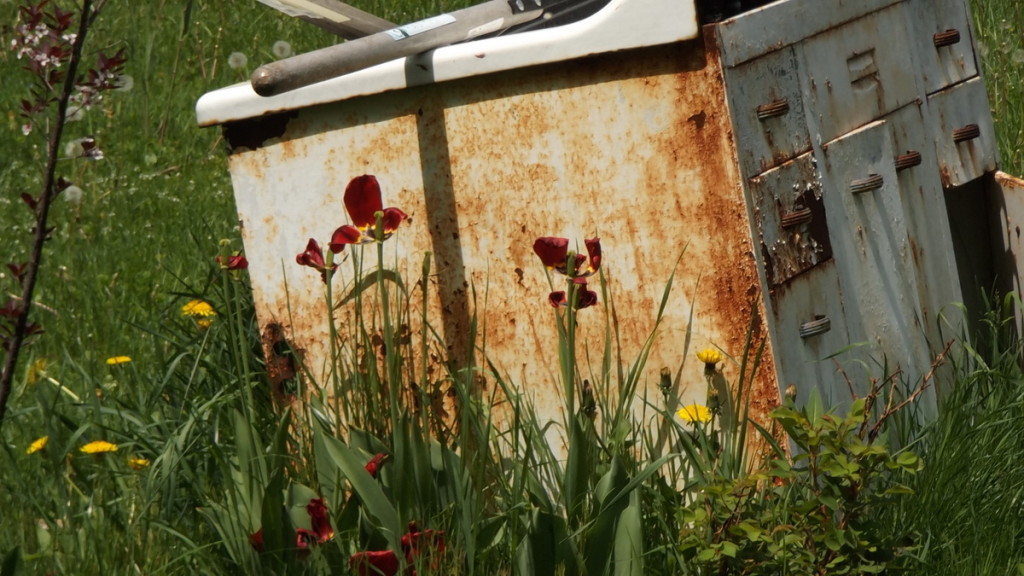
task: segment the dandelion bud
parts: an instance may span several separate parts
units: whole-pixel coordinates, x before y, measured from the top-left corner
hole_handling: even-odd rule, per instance
[[[710,386],[708,390],[707,397],[707,406],[712,412],[717,413],[721,405],[718,390],[714,386]]]
[[[797,394],[797,387],[792,384],[786,388],[784,393],[787,400],[791,401],[795,401]]]
[[[672,381],[671,372],[668,367],[664,367],[660,370],[660,374],[659,387],[663,393],[669,392],[672,386]]]

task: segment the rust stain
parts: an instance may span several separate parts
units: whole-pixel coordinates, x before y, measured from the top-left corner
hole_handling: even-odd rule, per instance
[[[481,366],[485,357],[493,362],[499,375],[532,397],[546,417],[557,418],[563,404],[557,376],[557,334],[547,295],[551,288],[531,245],[537,236],[602,237],[610,301],[580,312],[580,359],[602,350],[606,310],[621,338],[623,359],[631,362],[652,331],[663,288],[674,272],[676,284],[643,383],[649,397],[656,397],[661,366],[697,365],[686,345],[691,308],[701,339],[739,356],[750,334],[754,351],[767,340],[760,283],[718,59],[700,41],[593,57],[584,61],[462,80],[308,110],[289,129],[289,140],[248,157],[236,169],[259,171],[264,196],[277,196],[282,213],[241,216],[295,245],[294,251],[281,257],[290,266],[311,217],[290,205],[305,202],[289,187],[295,171],[317,166],[313,181],[327,185],[333,200],[317,199],[312,210],[334,206],[345,183],[359,171],[377,174],[384,188],[385,205],[397,205],[415,217],[385,246],[398,251],[407,286],[418,280],[423,251],[434,253],[428,300],[431,322],[443,330],[443,355],[471,354]],[[271,288],[256,291],[261,323],[280,322],[314,374],[322,376],[326,335],[322,289],[312,271],[295,282],[296,268],[289,267],[289,305]],[[769,344],[751,393],[754,414],[761,417],[779,401]],[[427,391],[438,415],[458,412],[443,386]],[[478,341],[470,342],[470,314],[478,315]],[[423,291],[410,293],[410,309],[418,311]],[[338,309],[340,326],[352,318],[348,305]],[[447,367],[431,359],[433,374],[443,374]],[[679,394],[703,394],[703,382],[699,391],[688,384]],[[333,217],[315,225],[329,235]],[[408,329],[418,335],[419,320],[414,313]],[[252,241],[262,241],[263,232],[253,231]],[[261,165],[272,154],[277,165]]]
[[[264,325],[261,338],[264,354],[267,376],[272,388],[272,396],[278,404],[288,404],[296,389],[295,382],[302,362],[303,350],[294,348],[287,340],[283,326],[276,322],[269,322]]]

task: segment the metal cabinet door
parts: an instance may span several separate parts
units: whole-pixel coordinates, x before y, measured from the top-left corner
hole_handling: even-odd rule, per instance
[[[866,390],[867,374],[863,371],[862,352],[849,344],[861,339],[860,335],[851,337],[847,321],[849,317],[835,261],[829,260],[769,291],[769,295],[777,376],[781,388],[795,387],[797,391],[797,402],[801,404],[807,400],[812,390],[816,389],[826,406],[840,407],[851,399],[851,384],[855,394],[862,395]]]
[[[925,92],[929,94],[978,75],[967,4],[962,0],[907,0],[906,6],[910,35],[910,43],[914,48],[916,60],[920,63],[920,74]]]
[[[801,70],[805,77],[806,101],[813,134],[817,130],[819,142],[827,142],[916,100],[919,95],[916,72],[911,58],[902,4],[897,4],[807,39],[798,48],[798,54],[802,54]]]
[[[794,48],[788,47],[724,71],[730,110],[735,132],[739,138],[738,154],[744,178],[754,176],[809,150],[811,146],[802,100],[799,74]]]
[[[889,376],[897,366],[915,376],[923,373],[929,362],[930,353],[923,337],[924,326],[920,314],[919,292],[914,273],[913,251],[908,233],[908,223],[903,209],[889,131],[885,121],[875,121],[824,146],[822,175],[834,257],[838,265],[841,284],[846,299],[844,307],[851,324],[858,323],[869,344],[872,357],[889,366],[874,366],[874,376]]]
[[[959,283],[954,281],[958,274],[955,256],[951,248],[953,243],[934,146],[931,141],[931,132],[926,124],[928,116],[922,105],[913,103],[886,117],[886,121],[891,139],[902,207],[908,233],[912,270],[918,290],[920,318],[926,335],[933,351],[942,350],[943,341],[954,335],[959,336],[963,318],[958,304],[964,301]]]
[[[761,262],[769,290],[833,257],[820,179],[813,155],[808,153],[749,180],[749,189],[754,210],[754,238],[760,245]]]
[[[963,83],[929,96],[927,102],[934,141],[938,156],[939,168],[943,186],[948,188],[962,185],[996,169],[998,161],[993,122],[982,78],[975,78]]]

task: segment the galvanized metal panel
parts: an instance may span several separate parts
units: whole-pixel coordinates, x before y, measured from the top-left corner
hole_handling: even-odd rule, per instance
[[[913,268],[904,273],[916,275],[920,318],[926,335],[934,350],[940,350],[944,340],[961,333],[963,319],[959,304],[964,300],[958,283],[950,280],[957,277],[956,261],[952,249],[952,238],[940,180],[937,160],[927,123],[927,115],[921,104],[911,104],[885,118],[890,133],[901,202],[906,223]]]
[[[978,72],[967,4],[961,0],[907,0],[905,5],[910,27],[910,43],[920,64],[919,73],[926,93],[930,94],[949,86],[976,76]]]
[[[293,263],[308,236],[324,241],[335,227],[346,221],[340,196],[349,178],[362,173],[376,173],[384,188],[385,204],[403,208],[413,220],[386,243],[387,258],[415,281],[424,251],[432,252],[436,268],[431,287],[431,313],[451,355],[466,354],[472,311],[479,313],[488,356],[500,374],[533,396],[543,417],[560,420],[561,394],[557,379],[557,333],[546,299],[549,287],[543,267],[530,248],[537,236],[602,237],[624,360],[631,362],[655,327],[653,318],[668,278],[675,272],[675,286],[639,392],[656,399],[659,369],[688,363],[679,393],[680,401],[703,401],[705,383],[693,355],[694,348],[713,344],[734,355],[742,353],[754,307],[756,341],[766,338],[759,284],[720,71],[697,44],[678,44],[598,57],[585,66],[569,63],[455,81],[301,110],[278,137],[237,150],[230,163],[261,325],[279,324],[320,376],[326,371],[325,314],[320,276]],[[764,413],[779,400],[770,351],[754,386],[754,411]],[[604,344],[604,327],[600,308],[581,311],[580,354]],[[344,306],[339,311],[343,326],[353,312]]]
[[[798,47],[806,91],[805,104],[809,110],[808,118],[819,142],[827,142],[916,100],[919,95],[913,63],[909,57],[910,49],[901,5],[896,5],[808,39]]]
[[[998,164],[997,148],[992,118],[982,78],[975,78],[928,97],[929,125],[933,131],[933,137],[936,147],[942,184],[948,188],[962,185],[996,169]]]
[[[845,298],[845,312],[863,331],[864,342],[853,343],[868,344],[870,353],[878,360],[888,359],[890,372],[897,366],[913,375],[923,374],[931,356],[922,337],[925,329],[920,314],[919,291],[914,273],[913,248],[910,241],[894,163],[889,131],[884,121],[877,121],[825,145],[823,152],[822,178],[825,185],[825,198],[833,249]],[[874,376],[888,376],[876,365]]]
[[[754,232],[760,241],[760,251],[767,284],[773,288],[832,257],[832,249],[820,177],[812,154],[807,154],[754,178],[749,181],[751,201],[754,207]]]
[[[724,70],[728,91],[730,111],[739,143],[738,151],[742,170],[745,177],[749,178],[809,150],[811,143],[804,114],[800,77],[794,52],[791,46],[739,66]]]
[[[865,375],[857,363],[849,360],[862,358],[858,350],[850,348],[850,342],[858,340],[860,336],[852,338],[848,330],[848,319],[854,319],[844,307],[845,300],[840,283],[836,261],[829,260],[784,284],[770,290],[770,325],[773,342],[786,344],[775,346],[779,385],[784,390],[792,385],[797,391],[797,403],[803,403],[808,399],[812,390],[817,389],[823,402],[836,407],[850,400],[851,392],[845,378],[838,372],[841,365],[851,383],[856,383],[856,394],[863,394]]]
[[[993,238],[994,268],[999,284],[1005,290],[1020,297],[1024,297],[1024,180],[998,170],[994,175],[993,182],[989,192],[993,224]],[[1015,310],[1017,331],[1018,335],[1024,334],[1024,308],[1018,306]]]
[[[716,25],[716,33],[724,67],[732,67],[821,33],[832,30],[845,23],[855,20],[873,12],[898,3],[903,0],[841,0],[825,4],[822,0],[790,0],[773,3],[737,16]]]

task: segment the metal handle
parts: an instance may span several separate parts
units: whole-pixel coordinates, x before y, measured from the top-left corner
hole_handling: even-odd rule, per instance
[[[802,339],[806,339],[830,331],[831,327],[831,321],[826,315],[815,315],[814,320],[802,323],[799,329],[799,334]]]
[[[978,138],[981,134],[979,125],[975,124],[969,124],[960,128],[954,129],[952,133],[954,143],[960,143]]]
[[[961,37],[960,32],[956,29],[949,29],[947,30],[933,35],[933,42],[936,48],[941,48],[959,43]]]
[[[882,176],[877,174],[871,174],[865,178],[852,181],[849,187],[851,193],[858,194],[874,190],[882,187],[884,183],[884,180]]]
[[[922,160],[922,157],[920,153],[916,151],[911,150],[904,154],[897,155],[895,159],[895,166],[897,171],[901,171],[921,164]]]
[[[783,213],[781,220],[781,226],[785,229],[791,228],[807,222],[810,222],[812,218],[812,212],[810,208],[801,208],[791,212]]]
[[[777,99],[767,103],[757,106],[756,110],[757,118],[762,121],[769,118],[781,116],[789,112],[790,107],[787,99]]]
[[[524,12],[519,10],[519,4],[505,0],[491,0],[486,3],[441,15],[265,65],[256,69],[250,80],[254,91],[261,96],[272,96],[399,58],[409,56],[497,31],[538,18],[545,10],[530,5]],[[541,5],[531,0],[525,4]]]

